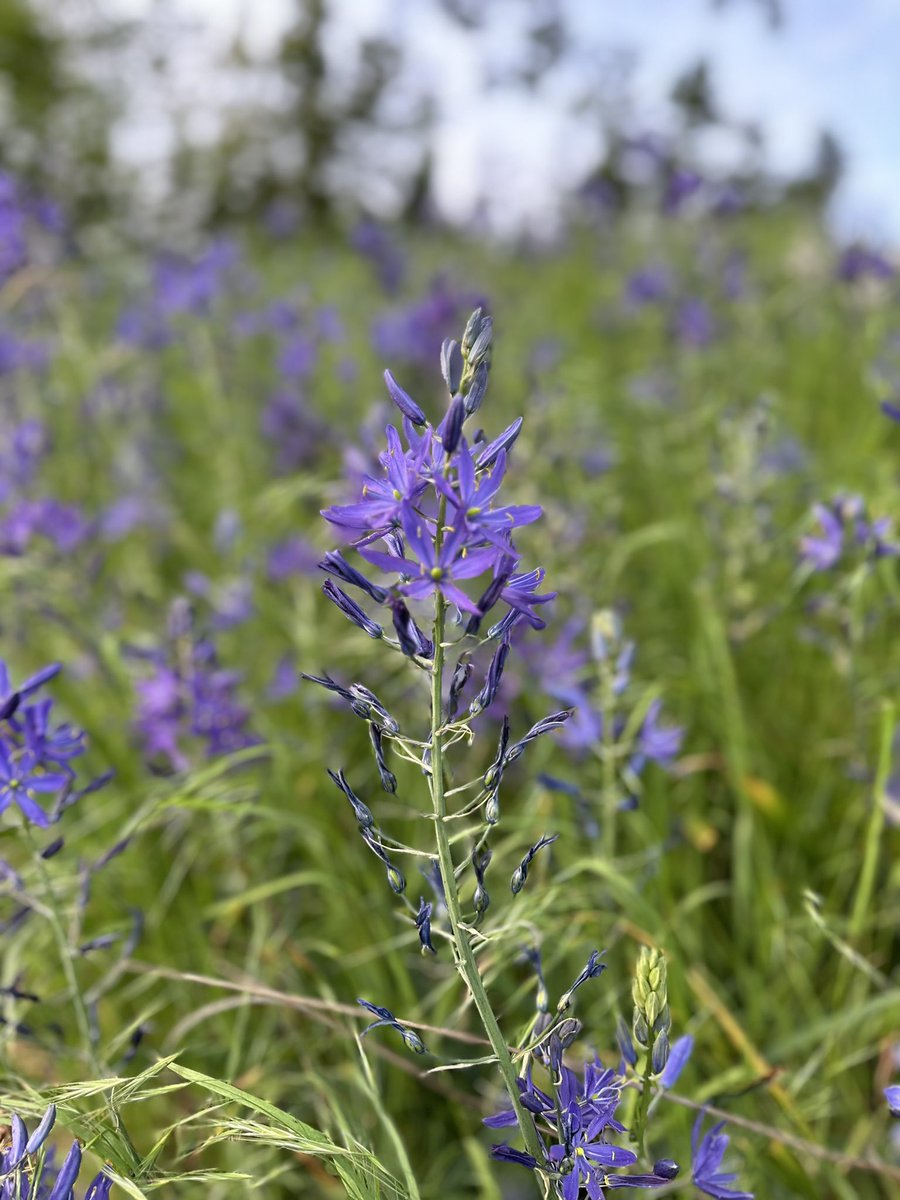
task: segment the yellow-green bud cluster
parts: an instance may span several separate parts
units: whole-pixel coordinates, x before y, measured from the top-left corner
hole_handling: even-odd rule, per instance
[[[635,1042],[645,1049],[649,1049],[661,1034],[667,1034],[671,1024],[671,1020],[667,997],[667,982],[666,961],[664,955],[656,948],[642,947],[637,965],[632,991],[634,1005],[633,1034]]]

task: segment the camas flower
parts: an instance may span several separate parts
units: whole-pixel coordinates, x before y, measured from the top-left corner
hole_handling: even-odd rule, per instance
[[[257,740],[247,728],[251,712],[237,700],[240,674],[219,667],[214,647],[209,640],[200,640],[191,647],[189,670],[180,662],[170,661],[165,651],[154,651],[149,656],[154,668],[152,675],[136,684],[138,699],[136,726],[147,758],[163,757],[173,770],[185,770],[190,764],[190,757],[184,748],[185,740],[193,737],[204,740],[207,758],[253,746]]]
[[[492,469],[478,477],[474,458],[464,441],[453,460],[457,471],[456,487],[452,486],[444,476],[439,474],[434,477],[435,485],[456,511],[456,519],[462,522],[473,537],[480,535],[505,550],[508,544],[506,534],[515,527],[531,523],[539,519],[543,511],[539,505],[509,505],[492,508],[490,505],[502,484],[506,466],[506,453],[500,452]]]
[[[368,475],[364,476],[362,499],[354,504],[332,506],[321,511],[322,515],[333,524],[350,530],[366,532],[382,532],[400,525],[405,512],[425,490],[427,483],[420,478],[421,458],[417,452],[404,452],[396,427],[388,425],[386,432],[388,450],[379,457],[387,476],[381,481]]]
[[[615,1167],[631,1165],[637,1161],[637,1155],[631,1151],[605,1143],[589,1142],[582,1130],[573,1135],[571,1145],[555,1144],[549,1150],[550,1160],[555,1163],[571,1162],[571,1166],[563,1179],[560,1193],[564,1200],[577,1200],[582,1183],[586,1185],[589,1200],[603,1200],[603,1174],[596,1169],[600,1167]]]
[[[818,535],[802,537],[800,544],[800,558],[818,572],[827,571],[838,565],[854,546],[867,556],[874,559],[898,555],[899,547],[887,540],[891,523],[888,518],[869,519],[862,498],[855,495],[838,495],[828,504],[816,504],[812,510],[822,532]]]
[[[726,1122],[716,1123],[701,1140],[700,1136],[704,1115],[702,1111],[698,1115],[692,1131],[692,1176],[695,1186],[701,1191],[717,1200],[753,1200],[753,1193],[733,1190],[729,1185],[737,1178],[736,1173],[723,1173],[720,1169],[730,1138],[721,1132]]]
[[[470,534],[464,525],[457,525],[438,547],[428,532],[422,519],[408,509],[403,514],[402,527],[408,543],[418,561],[365,548],[360,551],[367,561],[389,573],[402,574],[410,579],[399,588],[406,595],[419,601],[437,591],[463,611],[478,614],[478,607],[453,581],[478,577],[491,567],[497,556],[497,549],[493,546],[470,549]]]

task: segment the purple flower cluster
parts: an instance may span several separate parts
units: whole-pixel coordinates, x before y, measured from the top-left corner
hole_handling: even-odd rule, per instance
[[[11,1115],[8,1147],[0,1155],[0,1200],[75,1200],[74,1186],[78,1179],[82,1164],[82,1151],[80,1142],[74,1140],[63,1162],[56,1168],[52,1150],[39,1156],[56,1121],[56,1108],[52,1103],[31,1135],[22,1119],[15,1113]],[[102,1169],[87,1186],[82,1200],[108,1200],[112,1186],[112,1180]],[[35,1174],[36,1162],[39,1166],[39,1174]]]
[[[238,673],[220,668],[212,641],[205,639],[193,640],[187,635],[179,639],[171,653],[160,651],[141,655],[152,664],[152,674],[136,684],[138,699],[136,725],[146,756],[151,759],[162,759],[172,770],[186,770],[192,763],[187,747],[194,739],[203,742],[206,758],[230,753],[255,744],[257,740],[247,729],[251,711],[238,701],[237,692],[241,677]]]
[[[678,1175],[679,1167],[671,1160],[658,1160],[651,1173],[641,1174],[620,1174],[619,1169],[634,1165],[639,1158],[635,1153],[610,1141],[610,1136],[624,1133],[627,1129],[617,1116],[625,1081],[622,1075],[604,1066],[599,1058],[587,1063],[581,1081],[576,1073],[562,1063],[563,1038],[552,1038],[547,1057],[553,1083],[553,1097],[535,1086],[530,1074],[519,1080],[522,1104],[538,1121],[546,1156],[543,1165],[530,1155],[503,1143],[492,1146],[492,1156],[497,1160],[511,1162],[533,1170],[541,1166],[554,1173],[563,1200],[577,1200],[583,1187],[591,1200],[602,1200],[605,1188],[649,1189],[665,1185]],[[492,1129],[516,1126],[515,1110],[507,1109],[485,1119],[483,1124]]]
[[[209,313],[228,287],[240,264],[240,254],[234,242],[220,237],[194,258],[166,255],[159,258],[155,265],[152,294],[123,310],[119,318],[117,329],[118,337],[129,345],[154,351],[161,350],[173,340],[174,334],[171,319],[183,314],[204,315]]]
[[[419,367],[430,368],[439,353],[445,330],[458,325],[461,315],[475,304],[484,302],[469,292],[458,291],[442,276],[434,280],[428,293],[410,306],[375,320],[372,336],[376,351],[385,359],[402,361]]]
[[[20,556],[25,553],[35,537],[47,539],[62,553],[69,553],[82,543],[90,531],[90,523],[78,507],[50,497],[36,494],[36,474],[47,448],[47,436],[42,422],[29,418],[12,427],[5,435],[5,444],[0,443],[0,501],[6,508],[0,515],[0,554]]]
[[[497,502],[510,451],[522,425],[519,418],[489,445],[477,439],[471,446],[462,432],[465,419],[477,410],[486,384],[488,358],[477,346],[490,347],[491,321],[477,309],[465,336],[467,380],[463,376],[463,355],[454,342],[444,353],[445,376],[453,398],[441,424],[433,428],[419,407],[387,371],[388,392],[402,414],[402,433],[392,425],[386,427],[387,448],[380,456],[382,476],[365,475],[359,501],[332,506],[322,511],[325,518],[355,541],[363,558],[380,572],[396,578],[392,586],[375,585],[351,566],[340,552],[330,553],[320,565],[324,570],[390,610],[399,645],[409,656],[430,657],[427,641],[411,617],[405,601],[420,601],[437,592],[469,618],[468,630],[475,633],[484,617],[501,603],[507,612],[489,633],[505,643],[520,620],[540,628],[544,623],[539,611],[555,594],[538,592],[544,571],[522,571],[512,537],[514,530],[541,517],[539,505],[507,505]],[[326,584],[325,593],[352,621],[372,635],[341,587]],[[490,580],[473,596],[460,584],[490,575]],[[380,538],[385,548],[375,548]]]
[[[51,244],[65,232],[65,225],[59,207],[46,197],[27,196],[18,182],[8,173],[0,171],[0,284],[41,255],[40,239]]]
[[[13,686],[6,663],[0,660],[0,813],[14,804],[29,823],[45,829],[57,819],[64,806],[75,801],[81,793],[73,793],[76,775],[71,763],[85,752],[85,735],[66,723],[55,725],[52,719],[53,700],[32,698],[60,672],[59,663],[46,667],[17,686]],[[54,807],[49,814],[38,801],[37,796],[55,797]]]
[[[581,646],[585,627],[578,621],[568,622],[558,639],[548,647],[526,648],[531,665],[549,696],[574,710],[559,740],[580,755],[591,753],[609,757],[614,764],[619,807],[633,808],[640,793],[642,776],[651,763],[664,768],[670,767],[679,754],[684,734],[683,728],[664,721],[662,701],[655,697],[640,713],[635,702],[628,701],[633,687],[632,669],[636,651],[634,642],[624,638],[621,623],[616,613],[605,611],[595,614],[589,648]]]
[[[398,290],[402,283],[406,273],[406,261],[400,246],[390,235],[384,227],[367,218],[360,221],[351,235],[351,245],[357,252],[370,261],[385,292],[392,294]]]
[[[846,248],[840,257],[837,267],[837,277],[843,282],[854,283],[864,279],[890,280],[896,275],[896,268],[891,261],[882,254],[864,245],[857,243]]]
[[[868,516],[864,502],[858,495],[838,495],[828,504],[816,504],[813,510],[820,532],[802,538],[800,544],[800,558],[816,572],[827,572],[838,566],[846,566],[849,558],[854,555],[869,559],[896,556],[900,548],[888,540],[891,523],[889,518],[872,519]]]

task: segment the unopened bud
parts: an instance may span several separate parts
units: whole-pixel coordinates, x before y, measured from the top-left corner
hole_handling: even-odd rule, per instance
[[[637,1064],[638,1056],[632,1038],[631,1033],[624,1018],[620,1015],[617,1020],[616,1031],[616,1038],[623,1058],[629,1065],[634,1066]]]
[[[445,338],[441,351],[441,368],[443,377],[450,393],[454,394],[459,391],[464,365],[463,355],[459,345],[455,340]]]
[[[489,368],[487,362],[480,362],[476,369],[465,397],[465,409],[467,417],[475,414],[481,406],[487,389],[489,373]]]
[[[669,1058],[670,1046],[668,1036],[665,1032],[661,1032],[657,1036],[653,1044],[653,1048],[651,1058],[651,1070],[654,1075],[659,1075],[665,1068]]]
[[[483,310],[480,306],[469,316],[462,339],[461,352],[464,358],[468,359],[474,344],[481,330],[484,318],[483,314]]]
[[[466,403],[462,395],[458,393],[453,397],[443,424],[442,437],[442,443],[445,454],[450,457],[458,448],[467,414]]]

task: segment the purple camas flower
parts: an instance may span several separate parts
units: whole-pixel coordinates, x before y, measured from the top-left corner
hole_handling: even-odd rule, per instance
[[[472,548],[472,537],[463,523],[453,527],[440,544],[436,544],[424,521],[408,508],[401,515],[401,525],[410,548],[416,556],[414,560],[365,548],[360,551],[370,563],[389,573],[403,575],[408,582],[400,584],[400,592],[418,601],[437,591],[463,611],[479,614],[477,606],[457,585],[456,581],[476,578],[490,569],[498,553],[494,545]]]
[[[504,1143],[492,1147],[491,1156],[497,1160],[520,1165],[532,1170],[549,1165],[559,1172],[558,1184],[563,1200],[577,1200],[584,1188],[589,1198],[602,1200],[605,1188],[651,1189],[662,1186],[678,1174],[678,1166],[670,1160],[658,1160],[651,1174],[620,1174],[609,1171],[634,1165],[638,1159],[636,1153],[608,1141],[609,1133],[622,1134],[626,1129],[616,1115],[622,1100],[624,1079],[595,1059],[585,1065],[583,1079],[568,1067],[561,1065],[555,1099],[535,1086],[530,1078],[519,1078],[518,1084],[522,1106],[536,1118],[542,1133],[550,1139],[546,1163],[540,1163],[533,1157]],[[510,1107],[483,1120],[488,1128],[513,1128],[517,1122],[515,1111]],[[559,1140],[559,1130],[564,1132],[565,1140]]]
[[[71,553],[83,543],[90,533],[91,524],[76,506],[62,503],[52,498],[39,499],[21,499],[9,509],[0,521],[0,553],[19,555],[25,553],[34,537],[42,537],[52,542],[62,554]]]
[[[472,958],[471,926],[481,924],[491,904],[484,882],[493,850],[486,844],[500,818],[499,791],[507,769],[535,740],[562,727],[572,716],[569,707],[548,713],[513,741],[509,716],[503,715],[494,761],[479,777],[445,791],[445,755],[458,742],[471,739],[474,718],[498,701],[509,655],[516,649],[525,626],[541,630],[544,609],[556,593],[542,593],[544,569],[519,570],[520,556],[512,537],[542,515],[538,504],[508,505],[500,497],[508,456],[521,428],[520,419],[494,440],[482,446],[482,434],[470,441],[465,422],[481,409],[489,379],[494,324],[481,310],[473,312],[460,341],[442,341],[441,367],[450,404],[438,426],[388,372],[385,377],[392,400],[402,414],[401,430],[389,425],[386,450],[378,457],[383,472],[363,475],[363,497],[322,510],[328,521],[354,536],[354,547],[364,562],[386,574],[391,582],[374,584],[339,551],[328,554],[320,565],[331,578],[325,584],[326,595],[353,624],[394,651],[400,650],[431,678],[428,729],[413,739],[363,683],[346,686],[324,672],[301,677],[331,692],[369,725],[375,764],[384,792],[402,796],[403,783],[389,768],[386,749],[419,766],[428,780],[438,857],[423,872],[434,887],[436,900],[409,905],[423,952],[434,953],[434,932],[451,939],[458,964],[496,1054],[511,1105],[484,1122],[491,1128],[518,1126],[526,1147],[495,1146],[491,1153],[498,1159],[541,1172],[546,1190],[576,1200],[584,1188],[590,1198],[604,1195],[604,1188],[660,1188],[677,1174],[677,1164],[660,1158],[649,1173],[622,1174],[637,1162],[637,1153],[614,1143],[626,1129],[617,1115],[626,1080],[596,1061],[587,1065],[581,1080],[563,1063],[564,1054],[583,1029],[570,1010],[580,990],[605,971],[600,951],[594,951],[552,1010],[536,950],[528,958],[537,967],[538,1014],[526,1036],[533,1044],[520,1077],[495,1024],[484,1013],[491,1006]],[[628,688],[633,647],[619,638],[617,627],[609,635],[609,648],[596,655],[612,680],[611,690],[602,676],[603,711],[597,714],[598,733],[614,731],[616,772],[634,777],[646,761],[670,762],[680,745],[680,731],[661,725],[659,704],[643,700],[628,722],[618,708],[609,712],[608,689],[616,702]],[[384,867],[391,890],[402,895],[407,881],[391,859],[397,852],[423,853],[381,833],[375,804],[371,808],[355,794],[342,772],[329,772],[355,814],[360,839]],[[358,1002],[377,1018],[363,1032],[389,1026],[417,1053],[424,1049],[417,1037],[390,1010],[363,1000]],[[544,834],[526,850],[511,878],[515,896],[524,886],[536,856],[557,840]],[[589,697],[580,677],[587,656],[570,650],[565,661],[564,691]],[[463,697],[474,672],[472,658],[483,645],[492,647],[480,688],[461,717]],[[652,1075],[664,1069],[668,1049],[668,1018],[645,1049],[652,1050]],[[416,624],[415,604],[431,599],[434,617],[429,639]],[[362,607],[364,602],[389,609],[397,639],[390,638],[386,620],[375,621]],[[450,839],[443,823],[455,817],[470,820],[470,826]],[[503,603],[503,612],[485,635],[479,636],[482,617]],[[467,859],[456,861],[455,843],[471,836]],[[641,1144],[646,1120],[646,1105],[638,1109],[636,1140]],[[549,1077],[548,1091],[534,1085],[532,1070],[541,1070]],[[469,869],[475,883],[464,902],[460,881]],[[550,655],[547,674],[559,668]]]
[[[472,293],[456,290],[443,278],[438,277],[426,295],[406,308],[379,318],[374,324],[372,338],[376,350],[386,360],[401,361],[428,368],[437,362],[445,332],[458,324],[462,313],[480,302]]]
[[[406,270],[405,258],[399,246],[385,229],[369,218],[365,218],[358,223],[351,236],[351,246],[360,254],[371,262],[381,285],[387,293],[395,293],[403,281]]]
[[[703,300],[690,296],[680,304],[674,317],[673,333],[680,344],[689,348],[702,349],[712,341],[715,335],[715,325],[711,311]]]
[[[282,387],[271,396],[262,413],[261,426],[263,434],[274,447],[277,467],[280,472],[288,473],[314,461],[326,436],[326,431],[320,420],[311,413],[303,397],[294,386]]]
[[[33,701],[29,698],[59,673],[60,665],[54,664],[33,675],[17,688],[13,687],[6,664],[0,660],[0,813],[12,805],[16,805],[28,821],[44,829],[57,818],[60,804],[71,791],[75,778],[72,762],[85,752],[85,735],[68,724],[54,725],[51,719],[53,702],[48,698]],[[55,796],[57,801],[54,811],[48,813],[37,800],[37,796]]]
[[[45,772],[40,763],[29,750],[11,751],[7,745],[0,741],[0,812],[5,811],[11,804],[15,804],[29,822],[43,828],[50,826],[51,818],[37,802],[35,794],[59,794],[70,781],[70,776],[62,772]]]
[[[860,244],[856,244],[847,248],[842,254],[837,267],[837,277],[845,282],[852,283],[866,278],[882,280],[890,280],[896,273],[896,268],[884,255]]]
[[[24,1123],[17,1114],[12,1114],[10,1121],[11,1129],[8,1147],[0,1153],[0,1178],[3,1182],[0,1195],[7,1200],[75,1200],[74,1188],[82,1167],[82,1151],[80,1143],[75,1140],[58,1168],[54,1163],[54,1150],[46,1150],[46,1141],[56,1121],[56,1107],[51,1104],[30,1137]],[[112,1179],[102,1170],[88,1185],[83,1195],[85,1200],[109,1200]]]
[[[698,1189],[716,1200],[753,1200],[753,1193],[733,1190],[729,1185],[737,1178],[736,1173],[723,1173],[720,1169],[729,1144],[729,1137],[720,1131],[724,1128],[724,1122],[717,1123],[700,1139],[704,1114],[701,1110],[697,1117],[692,1131],[692,1179]]]
[[[635,271],[629,278],[626,284],[624,295],[625,304],[628,309],[635,310],[670,298],[673,290],[674,282],[672,274],[668,267],[662,264],[652,264]]]
[[[288,380],[301,380],[307,378],[313,371],[317,362],[318,350],[316,343],[307,333],[296,332],[283,343],[277,359],[277,368],[281,376]]]
[[[152,674],[135,685],[138,698],[136,728],[146,756],[151,759],[162,758],[172,770],[185,770],[190,766],[191,758],[186,748],[195,738],[203,742],[206,757],[213,757],[255,745],[257,740],[247,729],[251,713],[237,698],[240,674],[219,668],[215,649],[209,640],[200,640],[170,656],[160,650],[146,655],[152,665]]]
[[[404,452],[396,427],[389,425],[386,430],[388,450],[379,457],[385,472],[385,478],[380,480],[367,475],[363,479],[362,499],[354,504],[333,506],[322,511],[322,515],[334,525],[358,533],[370,533],[376,536],[401,524],[404,512],[412,507],[428,486],[427,480],[422,479],[423,455]]]
[[[890,533],[891,523],[888,518],[869,519],[862,498],[852,495],[838,495],[828,504],[816,504],[812,510],[821,532],[801,538],[800,558],[817,572],[826,572],[839,565],[855,551],[870,559],[895,556],[900,552],[900,547],[887,540]]]
[[[202,314],[208,312],[225,289],[239,262],[240,256],[235,243],[223,237],[213,241],[202,253],[192,260],[169,255],[160,257],[155,268],[155,299],[160,311],[167,315],[186,313]]]
[[[452,486],[443,475],[439,474],[434,477],[434,484],[450,503],[458,521],[464,525],[472,537],[482,536],[505,551],[507,545],[506,536],[513,528],[538,521],[543,511],[539,505],[511,505],[490,507],[502,484],[506,468],[506,453],[501,450],[489,471],[483,471],[479,479],[475,459],[464,442],[453,461],[457,472],[456,487]]]

